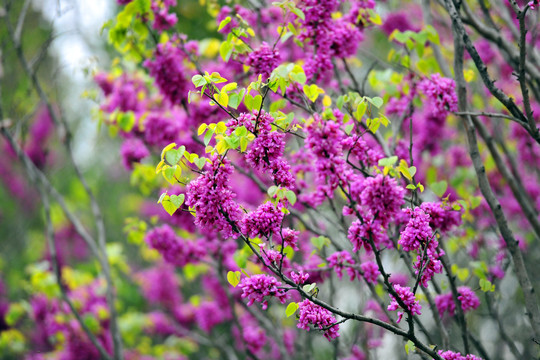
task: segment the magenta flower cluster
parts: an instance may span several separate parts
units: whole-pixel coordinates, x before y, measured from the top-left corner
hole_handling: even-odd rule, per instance
[[[241,298],[248,298],[247,306],[251,306],[255,302],[261,302],[262,309],[266,310],[268,306],[268,301],[267,297],[276,297],[283,305],[287,299],[287,295],[284,289],[279,288],[282,284],[273,277],[263,274],[258,274],[243,278],[239,285],[242,290]]]
[[[211,165],[206,164],[206,171],[187,186],[186,198],[185,203],[196,211],[195,223],[204,232],[208,232],[221,231],[223,237],[228,238],[236,235],[234,234],[232,224],[238,225],[238,222],[243,218],[243,213],[239,206],[234,200],[236,196],[229,184],[230,177],[233,172],[233,168],[229,161],[225,157],[222,161],[218,156],[211,159]]]
[[[186,54],[181,50],[175,42],[169,40],[169,42],[158,45],[154,53],[154,59],[147,59],[144,63],[150,74],[154,79],[161,92],[172,104],[181,105],[187,96],[188,84],[186,77],[188,75],[183,63]]]
[[[279,234],[280,228],[284,215],[281,204],[275,205],[272,202],[268,201],[257,208],[256,210],[249,213],[243,218],[240,225],[242,232],[249,237],[264,236],[270,237],[273,234]]]
[[[336,273],[339,279],[342,279],[343,273],[343,269],[345,269],[349,276],[351,281],[355,280],[356,272],[354,268],[350,266],[356,264],[351,255],[348,251],[340,251],[334,253],[327,258],[328,266],[333,269]]]
[[[453,79],[441,77],[439,74],[434,74],[428,79],[422,80],[418,85],[418,89],[426,95],[430,103],[433,115],[437,117],[445,117],[448,113],[457,111],[457,96],[455,90],[455,83]]]
[[[346,163],[343,154],[341,143],[343,136],[339,123],[330,119],[325,120],[319,115],[315,113],[313,122],[306,128],[307,136],[305,141],[305,145],[309,152],[315,159],[315,179],[316,191],[310,198],[306,199],[313,206],[319,205],[328,198],[334,198],[334,190],[340,186],[346,186],[352,172]]]
[[[352,199],[365,209],[368,214],[380,221],[384,228],[390,221],[396,217],[401,207],[404,203],[405,190],[399,186],[394,178],[379,174],[373,177],[363,178],[358,177],[355,181],[350,184],[350,194]]]
[[[258,76],[258,75],[262,75],[262,80],[265,81],[269,78],[273,70],[279,65],[280,61],[280,55],[278,50],[272,48],[265,42],[263,42],[260,47],[249,54],[245,64],[251,67],[251,72]]]
[[[461,353],[457,352],[439,350],[438,353],[444,360],[482,360],[482,359],[474,355],[470,354],[465,355],[465,356],[461,355]]]
[[[298,304],[298,318],[299,316],[297,327],[309,331],[311,325],[320,330],[324,330],[324,336],[330,341],[338,337],[339,326],[337,323],[335,326],[336,320],[330,311],[306,299]]]
[[[479,307],[480,301],[476,294],[469,287],[463,286],[457,289],[459,294],[458,298],[461,307],[464,313],[474,310]],[[445,294],[440,294],[435,297],[435,302],[440,316],[443,317],[444,313],[448,312],[449,316],[454,316],[455,312],[455,304],[453,298],[452,293]]]
[[[256,109],[251,113],[242,113],[238,118],[229,120],[227,124],[229,134],[238,127],[245,126],[247,130],[253,133],[257,136],[249,146],[245,155],[247,163],[253,168],[262,170],[268,172],[276,185],[291,189],[294,188],[294,179],[290,171],[290,166],[283,156],[285,145],[285,134],[275,131],[271,131],[274,118],[263,110],[260,114]]]
[[[412,314],[421,315],[421,306],[415,296],[410,290],[410,287],[403,287],[397,284],[393,284],[394,290],[397,294],[406,307],[406,310]],[[396,311],[401,307],[396,299],[390,293],[391,303],[389,306],[388,304],[387,310],[392,311]],[[399,323],[403,316],[403,312],[398,312],[398,317],[397,322]]]
[[[165,261],[177,266],[182,267],[189,263],[198,262],[201,258],[205,256],[206,252],[204,248],[200,246],[198,246],[196,242],[188,241],[182,239],[176,235],[172,228],[167,225],[163,225],[147,232],[145,238],[146,243],[152,248],[158,251],[163,257]]]

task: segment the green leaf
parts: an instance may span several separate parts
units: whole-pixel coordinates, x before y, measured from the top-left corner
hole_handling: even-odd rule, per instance
[[[165,152],[165,159],[169,165],[173,166],[178,164],[178,163],[182,158],[184,154],[185,150],[185,146],[182,146],[178,149],[172,149]]]
[[[379,97],[375,97],[373,98],[367,98],[367,100],[371,102],[375,107],[380,108],[383,104],[383,99]]]
[[[479,282],[480,287],[483,292],[494,292],[495,290],[495,285],[490,282],[489,280],[485,279],[480,279]]]
[[[270,197],[274,197],[277,193],[278,189],[278,187],[274,185],[270,187],[269,187],[267,191],[267,193]]]
[[[330,239],[326,237],[322,236],[318,236],[320,237],[315,237],[311,238],[311,242],[318,250],[322,250],[322,247],[326,246],[330,244]]]
[[[200,125],[198,129],[198,134],[199,136],[203,134],[207,128],[207,124],[205,123],[204,123]]]
[[[474,209],[480,205],[483,199],[481,196],[475,196],[470,199],[471,203],[471,208]]]
[[[229,16],[227,17],[221,21],[218,27],[218,31],[222,30],[226,25],[230,23],[232,19]]]
[[[207,81],[204,76],[200,75],[201,74],[197,74],[192,77],[192,81],[196,88],[207,84]]]
[[[229,271],[227,274],[227,279],[230,284],[234,287],[236,287],[239,283],[241,278],[241,274],[240,271]]]
[[[175,208],[179,208],[183,203],[185,199],[185,194],[182,194],[178,195],[170,195],[170,199],[171,203],[177,207]]]
[[[20,303],[11,303],[7,312],[4,317],[6,324],[12,327],[15,326],[18,321],[25,315],[26,311],[25,307]]]
[[[432,183],[430,187],[434,194],[441,198],[443,197],[447,189],[448,185],[446,181],[443,180],[438,182]]]
[[[319,95],[320,94],[324,93],[324,90],[320,88],[315,84],[311,84],[313,85],[304,85],[303,90],[304,94],[307,96],[310,101],[315,102]]]
[[[291,315],[295,314],[299,306],[298,305],[296,302],[293,302],[289,304],[286,309],[286,317],[290,317]]]
[[[359,121],[361,121],[361,120],[367,109],[367,104],[364,102],[363,102],[359,104],[355,113],[354,114],[355,119]]]
[[[223,92],[217,93],[215,93],[213,97],[221,106],[225,108],[228,106],[229,98],[228,94],[227,93],[222,91]]]
[[[394,165],[397,162],[398,158],[397,156],[390,156],[392,157],[384,158],[379,160],[378,163],[379,166],[390,167]]]
[[[233,51],[233,46],[230,42],[226,41],[224,41],[220,46],[220,51],[219,49],[220,55],[225,62],[228,62]]]
[[[405,187],[407,188],[405,189],[416,190],[417,186],[413,184],[409,184]]]
[[[291,11],[298,16],[301,20],[305,20],[305,15],[302,10],[299,9],[295,7],[296,8],[292,8]]]
[[[135,123],[135,118],[134,113],[130,111],[131,112],[121,113],[119,114],[117,119],[118,125],[122,130],[126,132],[130,132],[132,129]]]
[[[253,99],[253,109],[254,109],[258,111],[261,107],[262,103],[262,96],[260,95],[256,95]]]
[[[296,195],[293,191],[289,190],[286,193],[286,197],[292,206],[293,205],[296,203],[297,199]]]
[[[204,143],[207,147],[211,140],[213,135],[214,135],[214,130],[211,130],[207,131],[204,137]]]
[[[405,345],[405,350],[407,354],[407,355],[412,352],[415,352],[416,350],[416,348],[414,344],[410,339]]]

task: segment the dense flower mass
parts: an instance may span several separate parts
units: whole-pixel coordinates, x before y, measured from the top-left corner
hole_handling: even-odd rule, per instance
[[[317,187],[315,193],[304,199],[315,206],[318,205],[328,198],[332,199],[334,196],[334,191],[339,185],[345,186],[351,175],[351,171],[345,161],[341,144],[343,136],[338,122],[330,119],[326,120],[315,113],[313,121],[306,129],[307,133],[307,137],[305,141],[306,146],[315,159],[315,183]]]
[[[398,185],[395,179],[381,174],[372,177],[364,178],[358,178],[350,184],[350,194],[352,199],[356,201],[368,211],[372,216],[380,221],[382,226],[386,226],[397,214],[404,203],[404,199],[405,191],[402,187]]]
[[[457,289],[458,293],[458,298],[461,307],[464,313],[466,313],[479,307],[480,301],[476,294],[470,288],[465,286],[462,286]],[[435,297],[435,302],[440,316],[443,317],[444,313],[448,312],[449,316],[454,316],[455,312],[455,304],[452,293],[445,294],[440,294]]]
[[[133,169],[133,163],[139,163],[141,160],[150,155],[150,153],[144,144],[140,139],[134,138],[125,141],[122,145],[121,152],[122,158],[122,162],[125,168],[129,170]]]
[[[455,92],[455,83],[453,79],[446,78],[442,77],[438,74],[433,74],[429,79],[425,79],[419,83],[418,88],[422,92],[427,96],[431,106],[432,113],[436,116],[445,116],[449,112],[453,112],[457,111],[457,96]]]
[[[99,70],[92,76],[100,91],[85,91],[84,99],[100,102],[96,121],[121,142],[120,157],[109,156],[99,177],[91,173],[96,161],[78,152],[87,127],[71,129],[72,99],[57,104],[47,85],[40,89],[39,81],[46,80],[51,61],[38,61],[22,67],[11,60],[38,54],[50,57],[23,37],[45,32],[42,28],[6,33],[6,42],[24,44],[24,55],[14,46],[6,46],[0,73],[15,88],[1,97],[0,147],[6,154],[0,157],[0,237],[17,245],[4,244],[0,261],[0,357],[12,359],[131,360],[206,358],[273,359],[322,358],[365,360],[387,353],[405,357],[401,340],[415,342],[418,356],[457,360],[480,360],[474,355],[438,349],[461,346],[460,317],[465,312],[473,350],[494,358],[512,354],[528,358],[535,354],[531,337],[539,338],[537,297],[522,284],[534,283],[540,200],[540,136],[535,129],[540,119],[540,76],[536,68],[540,39],[534,26],[538,0],[501,1],[507,6],[485,6],[472,1],[453,18],[452,0],[428,7],[425,1],[328,0],[240,1],[116,0],[115,13],[102,29],[111,46],[123,55],[112,62],[108,73]],[[494,330],[489,338],[478,332],[498,322],[497,312],[520,326],[504,326],[511,343]],[[479,295],[487,286],[499,301],[495,312],[482,310]],[[6,20],[24,18],[25,6],[3,8]],[[457,104],[458,94],[473,122],[466,132]],[[390,323],[402,322],[404,314],[411,326],[401,324],[403,339],[396,342]],[[89,180],[64,178],[80,162]],[[464,56],[451,56],[458,40],[467,44]],[[87,189],[106,183],[108,191],[93,194]],[[435,320],[421,311],[434,304]],[[525,62],[520,62],[518,47],[527,51]],[[69,170],[63,163],[76,149]],[[483,197],[491,191],[500,205]],[[463,77],[454,71],[463,60]],[[527,263],[525,272],[511,264]],[[489,21],[470,22],[472,15]],[[73,301],[74,313],[62,295]],[[95,201],[104,206],[101,217]],[[128,172],[131,186],[123,186]]]
[[[417,207],[414,210],[409,208],[402,210],[411,217],[405,228],[401,233],[401,237],[398,243],[402,246],[405,251],[422,251],[426,244],[433,241],[432,239],[433,231],[429,225],[430,221],[430,216],[424,212],[421,208]]]
[[[262,309],[266,310],[268,306],[268,301],[267,297],[276,297],[283,305],[287,299],[287,295],[285,291],[279,288],[282,284],[274,278],[263,274],[258,274],[243,278],[239,286],[242,290],[242,298],[249,298],[247,305],[250,306],[255,302],[261,302]]]
[[[151,76],[155,79],[156,83],[164,97],[173,104],[180,105],[184,102],[187,95],[188,87],[188,83],[186,79],[187,72],[183,65],[183,61],[185,57],[185,53],[180,49],[176,43],[171,41],[163,44],[159,44],[154,54],[154,59],[147,59],[144,64],[148,69]]]
[[[406,307],[406,310],[412,314],[421,315],[421,306],[418,301],[410,290],[410,287],[403,287],[397,284],[394,284],[393,287],[395,291],[399,297]],[[387,310],[391,311],[395,311],[401,307],[396,299],[390,294],[391,302],[388,306]],[[398,318],[397,320],[398,324],[401,320],[404,312],[398,312]]]
[[[242,232],[250,237],[263,236],[269,236],[272,234],[278,234],[283,220],[284,214],[281,210],[282,206],[281,204],[275,205],[271,202],[266,202],[260,206],[254,211],[247,214],[241,222],[241,228]]]
[[[314,303],[306,299],[298,304],[298,318],[299,316],[297,327],[310,331],[310,325],[313,325],[314,327],[324,331],[324,335],[329,341],[338,337],[339,325],[335,325],[336,320],[329,311]]]
[[[344,268],[347,272],[352,282],[356,278],[356,273],[355,269],[350,266],[355,264],[355,262],[352,258],[351,254],[347,251],[339,251],[341,252],[336,252],[327,258],[328,266],[334,269],[339,279],[342,279],[343,273]]]
[[[383,244],[388,244],[388,237],[380,221],[377,220],[363,219],[363,221],[357,220],[354,221],[349,228],[348,233],[348,238],[351,242],[353,246],[353,251],[358,251],[363,247],[370,254],[373,250],[371,243],[372,241],[376,248]]]
[[[205,254],[205,249],[193,242],[184,240],[177,236],[172,229],[167,225],[163,225],[163,226],[155,228],[148,232],[145,239],[149,246],[159,252],[167,262],[180,267],[184,266],[189,263],[198,262]]]
[[[450,351],[450,350],[447,351],[439,350],[438,353],[444,360],[482,360],[482,359],[476,356],[471,354],[467,354],[466,356],[462,356],[458,351],[458,353]]]
[[[200,227],[202,231],[221,231],[222,236],[226,238],[233,236],[233,224],[237,224],[242,219],[243,214],[239,206],[234,200],[236,196],[229,184],[230,176],[234,170],[227,159],[220,160],[219,158],[215,157],[210,160],[211,164],[206,166],[207,170],[201,175],[187,186],[186,204],[195,209],[196,213],[195,224]]]
[[[264,41],[259,48],[254,51],[250,53],[246,61],[246,64],[251,67],[251,71],[256,75],[262,75],[263,81],[269,78],[272,71],[276,68],[280,61],[280,55],[278,49],[273,49]]]

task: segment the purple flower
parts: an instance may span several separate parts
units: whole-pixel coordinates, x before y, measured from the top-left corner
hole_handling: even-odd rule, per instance
[[[444,233],[450,230],[455,227],[459,226],[462,222],[461,217],[461,212],[451,209],[449,205],[445,206],[440,202],[425,202],[420,205],[420,208],[430,217],[429,226],[433,229],[438,229]]]
[[[263,81],[269,78],[271,73],[278,65],[280,61],[279,50],[270,48],[266,42],[263,42],[259,48],[250,53],[246,61],[246,65],[250,66],[253,73],[258,76],[260,73],[262,76]]]
[[[144,158],[150,155],[149,151],[141,140],[137,138],[126,139],[122,145],[121,150],[122,162],[124,166],[127,170],[133,170],[133,163],[138,163]]]
[[[377,283],[377,279],[380,274],[377,264],[371,261],[368,261],[361,264],[362,275],[366,281],[372,284],[376,285]]]
[[[226,157],[221,162],[219,157],[213,157],[211,160],[211,165],[206,165],[209,169],[190,183],[187,187],[186,205],[195,209],[196,213],[195,223],[203,231],[221,231],[223,237],[228,238],[234,236],[232,225],[237,224],[243,218],[243,213],[238,205],[234,200],[236,194],[232,192],[229,182],[233,169]]]
[[[395,179],[381,174],[363,179],[359,178],[350,184],[350,194],[353,200],[355,200],[377,219],[380,220],[382,226],[384,227],[396,216],[404,202],[405,189],[398,185]]]
[[[172,229],[167,225],[161,225],[163,226],[151,230],[146,234],[145,239],[146,243],[152,248],[158,251],[163,257],[165,261],[177,266],[182,267],[189,263],[193,263],[197,262],[206,254],[205,249],[199,246],[194,242],[184,240],[177,236]]]
[[[431,106],[433,115],[436,117],[445,117],[448,113],[457,111],[457,96],[455,90],[455,83],[453,79],[441,77],[440,74],[433,74],[430,79],[423,79],[418,85],[418,89],[426,95]]]
[[[268,300],[264,297],[276,297],[283,305],[286,301],[287,295],[284,290],[279,288],[282,284],[274,278],[263,274],[259,274],[243,278],[239,286],[243,290],[241,297],[250,299],[246,305],[251,306],[256,301],[262,303],[262,309],[266,310],[268,306]]]
[[[407,308],[408,311],[413,314],[421,315],[421,306],[416,299],[414,295],[410,290],[410,287],[403,287],[397,284],[393,284],[393,288],[401,300]],[[389,295],[392,300],[390,305],[387,308],[388,311],[396,311],[400,306],[397,301],[393,296],[394,295]],[[402,320],[403,312],[398,312],[397,324]]]
[[[254,211],[247,214],[243,219],[240,226],[243,233],[250,237],[263,236],[269,236],[272,234],[278,234],[283,220],[284,214],[281,210],[282,208],[281,204],[275,205],[269,201],[259,206],[259,207]]]
[[[315,326],[314,327],[324,331],[324,336],[330,341],[338,337],[339,325],[335,325],[336,320],[330,311],[306,299],[298,304],[298,314],[299,318],[297,327],[309,331],[311,325]]]
[[[421,252],[426,242],[432,237],[433,231],[429,225],[430,221],[430,216],[424,212],[421,208],[417,207],[414,210],[409,208],[403,210],[403,212],[409,215],[410,219],[404,230],[401,232],[401,236],[398,242],[403,248],[404,251],[417,251]]]
[[[453,352],[448,350],[448,351],[439,350],[438,353],[444,360],[482,360],[482,359],[474,355],[470,354],[463,356],[458,352],[458,353]]]
[[[363,219],[363,221],[355,220],[351,225],[348,231],[348,238],[353,245],[353,252],[359,251],[363,246],[368,254],[373,250],[370,242],[370,238],[376,247],[387,242],[388,241],[388,237],[382,226],[380,221],[374,220]]]
[[[182,101],[186,99],[188,90],[188,83],[186,79],[187,74],[183,64],[185,56],[181,49],[176,46],[173,42],[168,42],[163,44],[159,44],[154,54],[155,59],[147,59],[144,63],[145,67],[148,68],[150,74],[155,80],[161,92],[172,104],[181,105]]]
[[[336,252],[331,255],[327,258],[328,266],[334,269],[339,279],[342,279],[344,267],[349,275],[351,282],[355,279],[356,275],[356,271],[351,267],[347,265],[354,265],[355,262],[352,257],[348,251],[339,251],[341,252]]]
[[[480,303],[480,301],[474,292],[469,287],[463,286],[457,289],[459,294],[458,299],[461,302],[461,306],[464,312],[469,312],[467,311],[473,310],[479,307]]]
[[[469,287],[464,286],[457,288],[458,294],[459,292],[458,299],[460,301],[461,307],[464,313],[468,312],[475,309],[479,307],[480,301],[474,292]],[[455,304],[453,298],[452,293],[448,293],[446,294],[441,294],[436,296],[435,301],[438,311],[440,316],[442,317],[446,311],[450,316],[454,316],[455,312]]]

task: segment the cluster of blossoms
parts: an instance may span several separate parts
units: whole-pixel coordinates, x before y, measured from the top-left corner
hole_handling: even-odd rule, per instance
[[[401,233],[401,236],[398,242],[403,248],[404,251],[417,251],[417,262],[413,264],[417,275],[421,272],[421,283],[424,287],[428,287],[428,281],[431,280],[435,273],[442,273],[443,268],[440,259],[444,252],[438,249],[438,242],[435,235],[430,225],[430,216],[419,207],[412,209],[408,208],[403,210],[410,218],[405,228]]]
[[[276,297],[283,305],[287,299],[287,295],[284,289],[279,288],[282,284],[274,278],[263,274],[258,274],[250,277],[243,278],[239,286],[242,290],[241,298],[248,298],[249,300],[247,304],[249,306],[253,305],[254,301],[261,302],[262,310],[266,310],[268,306],[268,301],[265,297]]]
[[[367,282],[372,284],[375,285],[377,284],[377,279],[380,274],[379,268],[378,268],[377,264],[371,261],[366,261],[360,265],[362,273],[362,275],[366,281]]]
[[[250,66],[253,73],[257,75],[261,74],[263,79],[268,79],[273,70],[279,65],[280,61],[280,55],[278,50],[272,48],[265,42],[263,42],[260,47],[249,54],[246,60],[246,65]]]
[[[308,125],[306,129],[307,135],[305,142],[305,146],[315,161],[315,184],[317,187],[315,193],[309,196],[302,197],[313,206],[319,205],[328,198],[331,199],[334,197],[334,192],[341,184],[344,188],[350,179],[352,173],[343,156],[343,150],[341,144],[343,136],[341,131],[339,122],[330,119],[326,120],[319,115],[315,113],[312,123]]]
[[[240,226],[243,233],[250,237],[263,236],[268,236],[279,233],[281,224],[283,220],[284,214],[282,211],[282,205],[279,203],[276,205],[269,201],[259,206],[255,211],[254,211],[247,214],[241,222]]]
[[[305,67],[306,74],[309,79],[326,78],[333,68],[332,58],[345,58],[356,54],[359,43],[364,39],[361,30],[356,24],[357,20],[360,16],[358,7],[351,9],[350,17],[344,17],[340,19],[333,19],[332,15],[339,7],[339,0],[326,0],[322,1],[310,0],[305,0],[299,4],[305,15],[305,19],[303,22],[303,31],[300,35],[300,40],[309,39],[315,50],[313,56],[307,60]]]
[[[444,360],[482,360],[482,359],[474,355],[470,354],[468,354],[464,356],[459,353],[453,352],[448,350],[448,351],[439,350],[438,353]]]
[[[410,287],[403,287],[397,284],[393,284],[393,288],[405,306],[407,311],[413,314],[421,315],[421,306],[415,296],[410,290]],[[390,294],[391,301],[392,300],[390,305],[388,305],[387,310],[391,311],[395,311],[401,307],[396,299]],[[403,312],[398,312],[398,317],[397,322],[399,323],[403,316]]]
[[[189,241],[185,241],[176,235],[171,227],[166,224],[148,231],[144,239],[150,247],[158,251],[163,256],[164,260],[177,266],[182,267],[189,263],[199,262],[197,261],[206,255],[205,249],[197,245],[197,243]]]
[[[324,335],[329,341],[338,337],[339,326],[336,322],[336,320],[330,311],[306,299],[298,304],[298,315],[299,319],[296,327],[310,331],[310,324],[321,330],[324,330]]]
[[[274,120],[271,115],[263,111],[260,114],[256,109],[251,113],[241,113],[238,118],[229,120],[227,124],[229,134],[235,129],[240,126],[244,126],[249,131],[257,135],[249,146],[245,155],[246,161],[252,168],[267,171],[271,176],[276,185],[285,187],[291,189],[294,187],[294,179],[290,171],[290,166],[283,156],[285,145],[285,134],[275,131],[271,131]]]
[[[475,309],[480,305],[480,301],[474,292],[470,288],[465,286],[462,286],[457,288],[458,294],[458,299],[461,305],[461,307],[464,313],[468,312]],[[438,311],[441,317],[443,317],[444,313],[448,312],[450,316],[454,316],[455,312],[455,304],[452,293],[442,294],[436,296],[435,301]]]
[[[226,158],[212,157],[210,165],[206,164],[207,170],[201,175],[187,186],[187,190],[185,204],[195,209],[196,213],[195,224],[204,231],[221,231],[223,237],[227,238],[235,236],[232,228],[231,223],[238,223],[243,217],[243,213],[239,206],[234,200],[236,195],[229,184],[229,178],[233,171],[233,167]]]
[[[170,101],[172,104],[181,105],[185,100],[189,85],[186,78],[187,71],[183,64],[186,54],[178,45],[178,41],[171,41],[158,45],[154,53],[154,59],[147,59],[144,63],[150,74],[155,80],[155,82],[166,99]]]
[[[356,272],[354,268],[350,266],[356,264],[351,255],[348,251],[339,251],[341,252],[336,252],[327,258],[328,266],[334,269],[339,279],[342,279],[343,273],[344,268],[347,272],[352,282],[356,278]]]
[[[428,79],[422,80],[418,85],[418,89],[426,95],[431,104],[431,110],[434,116],[440,118],[440,117],[445,118],[448,113],[457,111],[457,96],[455,90],[455,83],[453,79],[446,78],[442,77],[438,74],[434,74]]]

